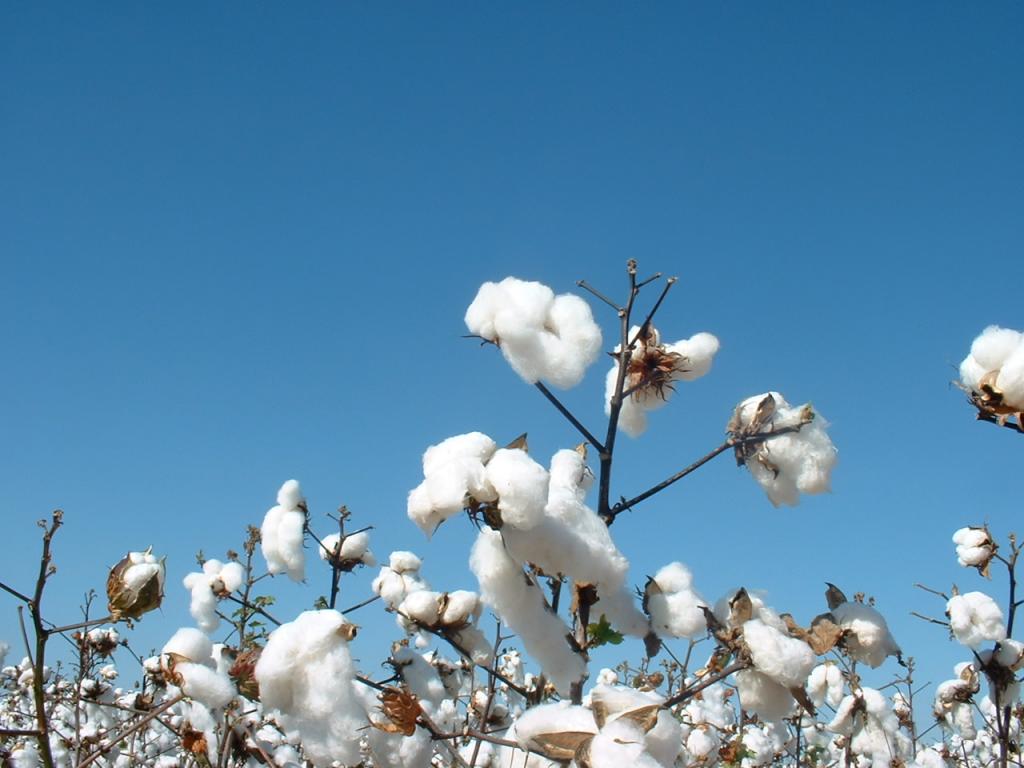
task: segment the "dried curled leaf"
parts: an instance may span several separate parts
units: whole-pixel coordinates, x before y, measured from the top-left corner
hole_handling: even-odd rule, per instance
[[[418,718],[422,712],[417,697],[412,693],[395,688],[389,688],[382,692],[379,697],[382,712],[390,722],[380,723],[371,720],[371,724],[376,728],[387,733],[400,733],[406,736],[411,736],[415,733]]]
[[[529,740],[529,746],[532,751],[540,752],[545,757],[555,760],[572,760],[580,749],[589,743],[593,738],[594,734],[590,732],[565,731],[559,732],[538,734]]]
[[[842,590],[832,583],[826,582],[827,588],[825,595],[829,610],[833,610],[843,603],[849,602]]]

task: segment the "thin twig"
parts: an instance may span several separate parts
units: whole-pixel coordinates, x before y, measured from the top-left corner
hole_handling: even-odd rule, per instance
[[[618,312],[621,311],[619,306],[610,299],[591,286],[584,280],[578,280],[576,284],[579,287],[589,292],[597,298],[605,303]]]
[[[25,595],[2,582],[0,582],[0,589],[7,592],[27,604],[31,604],[31,598]]]
[[[535,386],[599,453],[603,452],[604,448],[600,441],[578,420],[542,382],[538,381]]]
[[[944,621],[931,617],[921,614],[915,611],[910,611],[911,615],[924,621],[946,627],[948,628],[950,626],[948,622]]]
[[[379,595],[375,595],[339,612],[344,615],[353,612],[358,609],[370,604],[382,598]]]
[[[744,670],[750,666],[749,662],[745,661],[736,661],[719,672],[703,679],[700,683],[690,687],[674,696],[668,699],[660,705],[662,709],[669,709],[692,698],[698,693],[736,672]]]

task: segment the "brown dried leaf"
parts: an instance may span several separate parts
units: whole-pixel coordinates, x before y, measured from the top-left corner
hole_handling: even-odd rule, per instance
[[[838,644],[844,633],[843,629],[835,623],[834,618],[829,612],[815,617],[812,621],[810,630],[803,639],[807,642],[817,655],[823,655],[827,653]]]
[[[406,736],[412,736],[415,732],[418,718],[422,712],[416,696],[409,692],[394,688],[390,688],[380,693],[381,709],[382,713],[389,719],[391,723],[378,723],[371,721],[372,725],[380,730],[390,733],[401,733]]]
[[[833,610],[842,604],[848,602],[848,600],[843,592],[834,584],[826,582],[827,588],[825,595],[829,610]]]
[[[800,686],[799,686],[788,689],[791,694],[806,712],[813,717],[816,716],[816,710],[805,689]]]
[[[528,448],[527,433],[524,432],[504,447],[507,449],[517,449],[528,453]]]
[[[754,414],[746,430],[750,434],[755,434],[761,431],[762,427],[771,419],[775,412],[776,408],[776,402],[772,394],[768,393],[758,404]]]
[[[735,628],[752,619],[753,615],[753,605],[748,593],[745,588],[740,588],[730,601],[730,622]]]
[[[539,752],[550,759],[559,760],[572,760],[582,745],[592,739],[594,734],[590,732],[565,731],[539,734],[530,739],[531,749]]]
[[[660,705],[656,704],[646,706],[628,711],[622,714],[619,719],[623,719],[637,724],[645,733],[649,731],[656,725],[659,714],[661,710]]]

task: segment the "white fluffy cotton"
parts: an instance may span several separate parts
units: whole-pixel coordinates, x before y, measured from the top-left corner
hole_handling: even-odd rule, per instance
[[[807,681],[807,693],[812,702],[816,707],[820,707],[827,702],[832,708],[836,708],[840,703],[843,697],[843,679],[842,672],[836,664],[828,662],[817,666],[811,671]]]
[[[509,277],[499,283],[487,282],[482,285],[465,315],[465,322],[470,332],[498,345],[507,361],[523,379],[532,384],[543,379],[560,388],[571,388],[580,382],[588,366],[599,356],[602,334],[593,319],[589,305],[579,297],[566,294],[557,296],[546,286]]]
[[[844,602],[831,611],[836,622],[846,633],[844,643],[848,655],[856,661],[868,664],[871,668],[877,668],[890,656],[899,656],[900,650],[883,616],[871,606],[857,602]]]
[[[794,706],[795,701],[788,689],[764,673],[750,669],[737,672],[735,678],[741,702],[744,709],[757,714],[767,721],[777,721],[786,717]]]
[[[261,547],[270,574],[286,573],[294,581],[304,580],[305,555],[303,546],[306,517],[304,506],[304,501],[298,481],[291,479],[281,486],[277,496],[277,505],[267,511],[261,529]]]
[[[211,708],[218,708],[226,705],[235,696],[235,689],[228,677],[216,668],[213,645],[207,635],[196,628],[180,628],[168,641],[161,651],[160,664],[170,680],[179,686],[185,695]]]
[[[572,683],[582,680],[586,675],[586,666],[581,656],[572,650],[566,640],[571,631],[560,618],[549,610],[539,589],[525,580],[521,566],[506,552],[500,533],[486,528],[480,532],[471,554],[470,565],[480,584],[481,597],[501,618],[510,629],[519,635],[527,652],[539,663],[544,672],[562,695],[568,695]]]
[[[692,574],[686,566],[678,562],[673,562],[660,569],[645,590],[647,597],[647,610],[650,616],[653,629],[661,637],[676,637],[695,638],[707,631],[706,620],[702,608],[709,606],[693,588]]]
[[[359,761],[359,740],[366,723],[366,716],[353,689],[355,672],[347,643],[351,627],[341,614],[332,610],[303,612],[294,621],[282,625],[272,632],[255,668],[262,702],[285,733],[300,740],[307,757],[317,766],[330,766],[334,760],[348,765]]]
[[[799,503],[799,493],[818,494],[830,491],[830,476],[837,460],[837,452],[825,430],[827,423],[812,410],[813,420],[802,425],[798,432],[785,433],[765,440],[745,463],[751,474],[763,489],[774,506],[786,505],[795,506]],[[790,406],[778,391],[753,396],[741,402],[736,411],[736,426],[746,429],[754,418],[759,404],[770,394],[775,400],[775,415],[760,428],[760,433],[801,424],[811,405]]]
[[[522,449],[503,449],[496,450],[486,466],[486,477],[498,498],[498,506],[503,524],[522,530],[527,530],[537,525],[543,517],[548,493],[548,472]]]
[[[676,383],[680,381],[694,381],[707,373],[719,348],[719,341],[713,334],[702,332],[673,344],[662,344],[657,330],[651,327],[647,339],[639,339],[632,354],[622,392],[631,392],[622,402],[618,425],[627,434],[635,438],[647,429],[647,412],[661,408],[672,395]],[[617,358],[606,376],[605,399],[605,413],[609,414],[618,379],[619,364]],[[630,338],[636,338],[641,330],[638,325],[630,329]]]
[[[429,537],[444,520],[464,510],[469,496],[481,502],[494,501],[497,495],[486,473],[485,466],[497,449],[495,441],[478,431],[452,437],[428,448],[423,457],[424,481],[410,492],[407,503],[407,514]]]
[[[396,551],[391,553],[388,566],[383,566],[371,585],[374,593],[380,595],[388,607],[396,610],[405,599],[408,594],[421,590],[429,589],[429,585],[420,578],[419,571],[421,564],[419,557],[409,551]]]
[[[966,527],[957,530],[953,535],[952,539],[956,546],[956,552],[959,564],[965,567],[984,567],[991,559],[994,553],[994,544],[987,529],[976,527]]]
[[[376,559],[369,548],[369,531],[361,531],[347,536],[342,541],[340,533],[329,534],[322,539],[321,545],[318,549],[321,559],[326,560],[334,558],[340,563],[348,565],[362,564],[368,566],[376,565]]]
[[[987,384],[1001,394],[1004,404],[1024,411],[1024,335],[1017,331],[992,325],[988,327],[973,341],[970,352],[960,366],[961,381],[968,388],[976,392],[980,391],[981,380],[985,378]]]
[[[201,630],[208,633],[213,632],[218,627],[220,620],[216,613],[218,601],[240,587],[244,579],[244,569],[240,563],[232,561],[225,564],[215,558],[203,562],[202,571],[189,573],[183,580],[184,585],[191,593],[190,612]]]
[[[815,664],[815,655],[807,643],[786,634],[758,619],[752,619],[744,623],[743,630],[744,639],[751,652],[751,657],[756,669],[787,688],[802,687]]]
[[[950,628],[957,640],[968,647],[975,648],[987,641],[1000,641],[1006,637],[1006,628],[1003,622],[1003,614],[997,603],[989,596],[980,592],[971,592],[953,596],[948,602],[946,611],[950,621]]]

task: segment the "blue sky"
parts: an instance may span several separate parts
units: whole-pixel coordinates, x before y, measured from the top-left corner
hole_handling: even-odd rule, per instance
[[[684,388],[641,440],[622,439],[613,494],[632,495],[717,445],[736,401],[769,388],[818,406],[842,454],[831,494],[779,511],[727,456],[620,520],[614,531],[638,582],[671,559],[686,562],[709,599],[738,584],[767,590],[770,603],[805,620],[824,609],[824,580],[873,595],[925,680],[941,681],[963,654],[909,611],[941,613],[942,606],[911,584],[979,588],[981,577],[957,567],[949,537],[962,524],[989,522],[1000,536],[1019,523],[1020,435],[977,423],[950,381],[972,338],[989,322],[1022,329],[1024,162],[1024,7],[1014,3],[703,4],[223,4],[4,5],[0,16],[0,331],[6,363],[0,385],[5,550],[0,578],[28,590],[37,552],[36,520],[57,506],[67,510],[49,605],[57,621],[73,621],[81,597],[125,551],[152,545],[168,556],[170,586],[162,615],[141,622],[138,645],[157,646],[187,619],[187,593],[178,586],[198,548],[213,556],[240,544],[246,523],[258,523],[284,479],[300,478],[316,517],[347,503],[359,524],[374,524],[373,550],[412,549],[425,558],[424,576],[437,588],[468,587],[469,523],[451,521],[428,544],[405,516],[405,493],[419,481],[422,449],[450,435],[478,429],[504,441],[528,430],[532,451],[543,460],[578,437],[494,352],[460,338],[464,311],[481,282],[514,274],[569,292],[580,277],[618,296],[627,259],[680,278],[659,323],[670,340],[709,330],[723,343],[711,375]],[[603,364],[565,399],[588,424],[600,424]],[[327,590],[328,574],[313,571],[308,588],[274,582],[286,618]],[[370,668],[396,632],[371,612],[357,648]],[[0,637],[18,645],[14,603],[0,604]],[[372,573],[345,581],[343,603],[365,597]],[[594,306],[609,339],[615,319]]]

